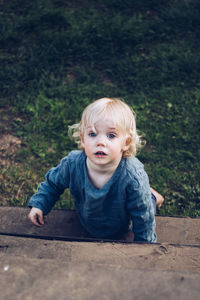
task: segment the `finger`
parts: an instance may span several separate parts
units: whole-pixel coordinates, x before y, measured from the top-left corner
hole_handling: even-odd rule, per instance
[[[29,217],[29,218],[33,224],[37,226],[42,226],[38,223],[38,219],[37,214],[32,215],[30,212]]]
[[[44,223],[44,219],[42,214],[38,214],[37,217],[38,215],[38,220],[39,224],[43,225]]]
[[[32,222],[34,222],[34,215],[32,215],[31,211],[28,216],[28,219]]]
[[[33,221],[32,222],[37,226],[41,226],[41,223],[40,225],[38,214],[35,214],[33,217]]]

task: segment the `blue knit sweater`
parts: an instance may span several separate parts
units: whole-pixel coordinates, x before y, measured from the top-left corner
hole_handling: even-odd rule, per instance
[[[126,158],[122,158],[120,163],[110,180],[100,189],[94,187],[88,177],[86,166],[86,155],[84,151],[75,150],[69,153],[67,157],[63,158],[58,166],[48,171],[45,177],[45,181],[40,184],[37,193],[32,196],[29,202],[29,207],[36,207],[42,210],[45,215],[49,212],[66,188],[69,188],[71,193],[74,198],[74,203],[81,222],[85,228],[93,237],[100,238],[114,238],[126,233],[131,220],[132,220],[132,228],[134,235],[134,241],[156,242],[155,221],[154,210],[148,177],[141,162],[136,157]]]

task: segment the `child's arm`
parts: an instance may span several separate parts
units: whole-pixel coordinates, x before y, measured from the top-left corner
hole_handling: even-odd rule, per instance
[[[127,208],[131,217],[133,224],[134,241],[152,242],[156,242],[157,236],[156,238],[155,226],[156,228],[154,210],[152,201],[151,197],[151,193],[149,184],[148,177],[144,170],[144,173],[133,181],[131,185],[129,185],[128,191]]]
[[[45,177],[45,181],[40,184],[37,193],[32,196],[28,204],[29,207],[32,207],[36,209],[36,208],[43,212],[43,215],[47,215],[54,205],[57,200],[59,199],[60,195],[64,192],[65,188],[69,188],[69,171],[68,162],[67,158],[64,158],[58,166],[48,171]],[[41,218],[41,213],[37,214],[35,210],[32,212],[31,210],[31,222],[32,220],[35,225],[38,225],[38,222],[36,220],[36,215],[40,216],[41,220],[43,220],[43,218]]]
[[[43,211],[37,208],[33,207],[32,208],[30,212],[28,217],[34,225],[39,226],[44,225],[44,220]]]

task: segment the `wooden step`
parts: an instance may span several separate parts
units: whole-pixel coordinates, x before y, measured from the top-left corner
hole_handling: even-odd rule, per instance
[[[48,215],[46,224],[39,228],[31,224],[27,217],[29,212],[29,208],[11,207],[0,207],[0,281],[1,299],[17,300],[26,299],[45,299],[74,300],[103,299],[116,300],[120,299],[130,300],[134,299],[147,300],[155,299],[160,300],[178,300],[199,299],[200,287],[200,254],[199,231],[200,219],[165,217],[156,217],[158,238],[158,243],[153,244],[145,243],[129,243],[122,241],[98,241],[90,237],[83,229],[74,211],[54,210]]]
[[[34,226],[28,219],[29,208],[15,207],[0,207],[0,233],[15,234],[60,238],[64,238],[74,240],[89,239],[91,238],[81,225],[75,211],[63,210],[52,210],[47,217],[47,221],[45,225],[41,227]],[[166,217],[156,216],[158,243],[190,244],[200,244],[200,218],[170,217]]]
[[[0,256],[0,279],[1,299],[4,300],[33,300],[37,299],[48,300],[53,300],[57,299],[62,300],[91,300],[95,299],[122,300],[131,300],[135,299],[146,300],[178,300],[199,299],[199,291],[200,273],[176,271],[150,270],[129,267],[121,265],[102,264],[98,264],[91,262],[85,263],[76,262],[70,263],[60,260],[38,259],[20,256]]]

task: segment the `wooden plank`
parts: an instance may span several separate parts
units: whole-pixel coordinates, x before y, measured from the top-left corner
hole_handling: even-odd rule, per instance
[[[67,210],[52,210],[50,214],[47,217],[47,221],[45,225],[41,227],[34,226],[27,218],[29,212],[29,208],[15,207],[0,207],[0,233],[26,234],[40,236],[61,237],[90,238],[89,234],[83,229],[75,212]],[[164,217],[156,216],[158,242],[163,243],[188,244],[200,244],[200,218],[196,218]]]
[[[81,299],[133,299],[149,300],[153,299],[164,300],[181,298],[183,300],[199,298],[200,288],[200,254],[199,231],[200,219],[165,217],[156,217],[157,225],[157,231],[160,244],[116,243],[112,242],[106,243],[70,242],[59,241],[11,236],[4,234],[19,234],[49,237],[61,236],[66,237],[89,238],[79,221],[74,211],[54,210],[47,216],[47,222],[43,227],[39,228],[31,224],[27,217],[29,209],[17,207],[0,207],[0,231],[5,233],[0,236],[0,280],[1,298],[14,300],[29,299]]]
[[[4,236],[0,236],[0,281],[1,299],[12,299],[10,300],[33,299],[80,299],[84,300],[89,299],[138,299],[145,300],[158,299],[162,300],[169,299],[171,300],[179,298],[183,300],[194,299],[199,299],[200,285],[200,247],[188,246],[181,247],[169,245],[145,244],[86,243],[53,241],[47,241],[36,239],[29,239],[17,237]]]
[[[191,245],[185,246],[166,244],[148,244],[126,243],[104,243],[100,242],[96,243],[82,242],[84,243],[74,242],[52,241],[31,238],[31,239],[9,236],[0,236],[0,252],[2,256],[17,256],[39,259],[45,259],[61,261],[69,263],[91,263],[93,264],[122,266],[132,268],[141,269],[177,271],[197,272],[200,273],[200,247],[191,246]]]

